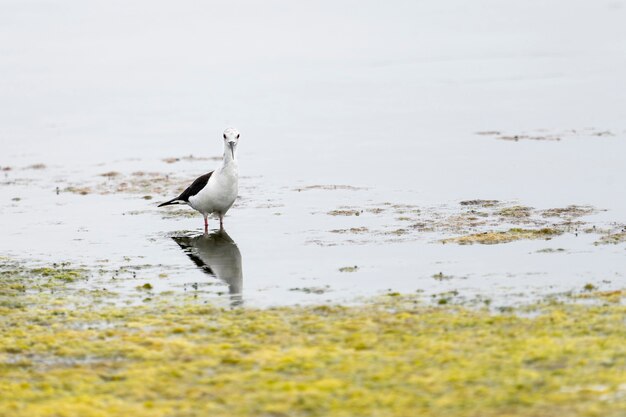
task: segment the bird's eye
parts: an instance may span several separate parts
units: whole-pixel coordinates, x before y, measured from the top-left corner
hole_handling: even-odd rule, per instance
[[[236,137],[238,140],[240,136],[240,135],[239,133]]]
[[[224,140],[225,139],[227,138],[225,132],[223,135]]]

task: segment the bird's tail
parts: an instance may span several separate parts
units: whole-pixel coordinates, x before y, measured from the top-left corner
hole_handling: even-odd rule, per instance
[[[182,201],[177,198],[175,198],[173,199],[168,201],[160,204],[157,206],[160,207],[172,205],[184,203]]]

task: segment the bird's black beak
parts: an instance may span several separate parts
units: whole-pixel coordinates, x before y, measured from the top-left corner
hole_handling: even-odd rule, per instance
[[[234,160],[234,142],[229,142],[229,144],[231,151],[232,157]]]

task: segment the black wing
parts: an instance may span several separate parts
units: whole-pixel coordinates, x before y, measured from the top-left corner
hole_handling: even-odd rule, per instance
[[[157,207],[167,206],[173,204],[178,204],[182,202],[188,202],[189,198],[199,193],[207,184],[210,178],[214,171],[208,173],[199,177],[185,190],[177,197],[171,200],[161,204]]]
[[[177,198],[177,200],[188,202],[189,198],[199,193],[207,184],[210,178],[214,171],[213,171],[199,177],[184,191]]]

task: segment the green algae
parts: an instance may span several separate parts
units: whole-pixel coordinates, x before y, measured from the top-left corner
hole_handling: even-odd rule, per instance
[[[532,131],[509,134],[504,134],[503,132],[494,130],[482,131],[476,132],[477,135],[486,136],[490,136],[500,140],[516,142],[527,140],[534,141],[551,141],[558,142],[564,139],[579,137],[585,138],[598,137],[612,137],[616,135],[613,131],[587,127],[586,128],[559,130],[552,131],[544,129],[540,129]]]
[[[149,283],[143,283],[145,284],[135,287],[139,290],[152,290],[153,288],[153,286]]]
[[[626,409],[626,358],[623,291],[596,292],[588,288],[576,297],[596,299],[598,303],[577,303],[575,297],[558,303],[539,303],[526,307],[536,313],[530,318],[511,309],[503,314],[456,305],[451,292],[438,295],[435,306],[425,304],[419,297],[392,292],[383,297],[348,307],[329,305],[259,309],[245,308],[226,309],[206,304],[189,295],[172,293],[140,306],[110,305],[77,307],[74,298],[94,297],[93,293],[28,292],[15,294],[27,302],[14,306],[0,305],[0,415],[16,417],[132,416],[141,417],[182,416],[469,416],[621,416]],[[0,279],[0,289],[25,280],[49,279],[61,289],[74,284],[54,277],[55,266],[46,277],[44,270],[5,270]]]
[[[181,178],[159,172],[149,172],[139,171],[128,174],[114,171],[99,174],[96,178],[85,182],[68,184],[63,189],[64,192],[72,193],[82,195],[94,194],[105,195],[116,193],[134,194],[156,196],[166,195],[177,189],[183,189],[190,179]]]
[[[618,233],[613,233],[602,236],[599,240],[595,242],[596,245],[607,244],[619,244],[625,242],[626,242],[626,232],[620,232]]]
[[[351,191],[356,191],[368,189],[367,188],[348,185],[341,185],[327,184],[319,185],[312,185],[301,187],[296,188],[293,190],[299,192],[303,191],[318,190],[330,190],[334,191],[338,190]]]
[[[39,295],[44,293],[49,294],[55,293],[60,294],[66,291],[69,285],[79,280],[87,279],[87,272],[82,269],[70,268],[68,264],[55,264],[49,267],[33,268],[25,268],[8,260],[0,259],[0,310],[3,308],[23,308],[30,305],[37,304],[37,301],[33,299],[33,295]]]
[[[596,286],[588,287],[592,284],[586,284],[583,289],[584,292],[578,294],[572,295],[572,298],[577,299],[591,299],[595,301],[604,301],[610,303],[621,303],[626,296],[626,290],[597,291]]]
[[[498,315],[451,306],[423,307],[410,297],[397,296],[348,308],[335,306],[224,310],[183,300],[138,307],[91,309],[71,312],[59,306],[52,309],[23,309],[2,311],[0,352],[0,415],[23,416],[92,416],[119,415],[152,416],[237,416],[260,415],[344,416],[358,415],[491,416],[582,415],[617,416],[624,411],[624,368],[626,364],[624,317],[626,307],[620,305],[598,306],[567,305],[543,306],[537,318],[525,318],[510,314]]]
[[[10,262],[10,260],[0,260],[0,296],[8,296],[29,291],[40,291],[43,289],[56,289],[63,288],[65,284],[74,282],[87,277],[87,273],[84,269],[70,268],[68,264],[63,263],[45,267],[33,268],[25,268]]]
[[[543,249],[537,250],[536,253],[562,253],[566,251],[565,249],[561,248],[545,248]]]
[[[316,286],[314,287],[302,287],[290,288],[289,291],[297,292],[301,292],[307,294],[323,294],[327,293],[331,290],[329,286]]]
[[[36,275],[40,275],[44,277],[48,277],[55,280],[59,280],[67,282],[73,282],[80,278],[84,276],[84,271],[75,269],[68,269],[61,267],[46,267],[42,268],[31,269],[32,274]]]
[[[465,206],[470,206],[489,207],[493,207],[499,205],[500,202],[497,200],[489,200],[476,199],[472,200],[465,200],[460,202],[460,205]]]
[[[556,217],[575,218],[589,215],[594,213],[597,211],[594,207],[590,206],[569,205],[569,206],[562,208],[557,208],[547,209],[540,212],[543,217]]]
[[[222,161],[222,156],[204,157],[199,157],[192,155],[188,155],[181,157],[170,157],[162,159],[162,161],[168,164],[171,164],[183,161],[187,162],[204,161]]]
[[[457,243],[462,245],[473,244],[495,244],[506,243],[518,240],[550,239],[563,233],[562,231],[553,228],[531,229],[513,228],[506,231],[484,232],[440,240],[443,243]]]
[[[434,279],[440,281],[448,280],[453,278],[453,276],[444,274],[443,272],[438,272],[440,273],[433,274],[432,277]]]
[[[344,234],[348,233],[353,234],[360,234],[369,232],[369,229],[366,227],[352,227],[354,228],[346,229],[335,229],[330,231],[331,233]]]
[[[532,209],[531,207],[516,205],[517,206],[506,207],[500,210],[498,213],[501,216],[507,217],[522,218],[530,217]]]
[[[460,201],[458,206],[440,205],[428,207],[387,202],[356,206],[343,205],[324,213],[338,218],[337,225],[341,217],[361,216],[369,225],[354,227],[351,220],[343,223],[344,228],[328,229],[329,233],[346,235],[345,241],[333,236],[325,240],[319,238],[308,242],[326,246],[345,244],[385,243],[414,241],[424,239],[426,234],[439,234],[436,241],[463,243],[504,243],[522,239],[538,239],[547,237],[545,231],[552,230],[552,235],[568,234],[577,235],[582,229],[587,233],[600,233],[601,229],[589,224],[585,217],[603,210],[587,205],[572,205],[543,209],[497,200],[473,199]],[[380,220],[378,224],[371,221],[375,219]],[[614,226],[611,230],[617,232]]]
[[[335,216],[360,216],[361,212],[361,211],[354,209],[338,209],[328,212],[328,215]]]

